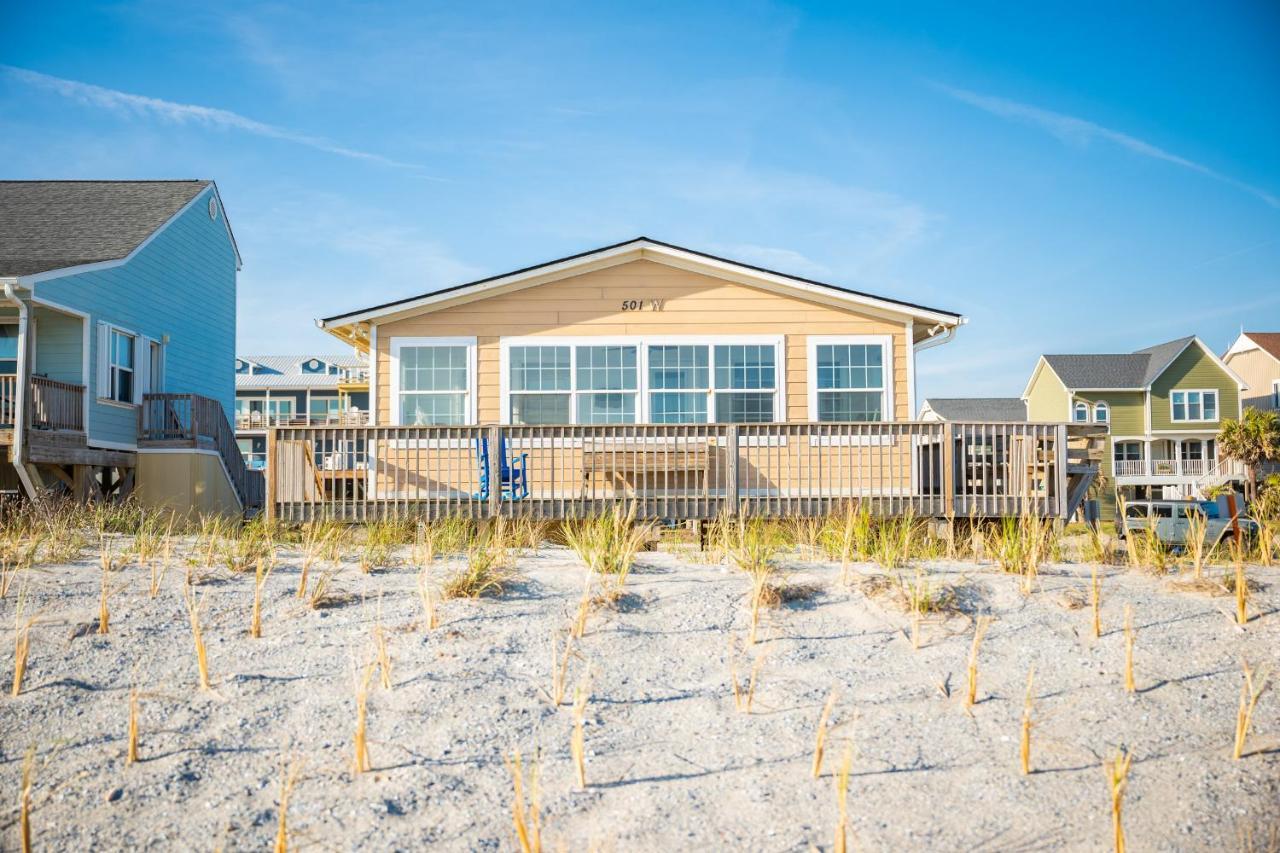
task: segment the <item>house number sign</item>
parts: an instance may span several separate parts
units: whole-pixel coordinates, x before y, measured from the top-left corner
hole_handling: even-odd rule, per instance
[[[655,311],[659,311],[663,310],[665,300],[657,299],[644,300],[638,299],[632,300],[623,300],[622,305],[622,311],[641,311],[646,310]]]

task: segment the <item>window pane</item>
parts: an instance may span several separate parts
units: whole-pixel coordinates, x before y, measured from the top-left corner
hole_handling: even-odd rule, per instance
[[[467,387],[467,348],[463,346],[425,346],[400,348],[401,391],[465,391]]]
[[[587,424],[635,423],[635,395],[627,393],[594,393],[580,395],[578,399],[578,423]]]
[[[1205,394],[1203,404],[1203,415],[1205,420],[1217,420],[1217,395],[1216,394]]]
[[[771,389],[775,387],[775,348],[771,345],[717,345],[714,350],[716,389]]]
[[[635,390],[637,386],[637,352],[635,346],[579,346],[577,350],[577,390],[599,390],[620,391]]]
[[[696,345],[663,345],[649,347],[649,386],[654,389],[704,389],[709,388],[708,347]],[[705,419],[705,401],[703,401],[703,411]]]
[[[705,393],[667,393],[655,393],[651,395],[651,418],[654,423],[706,423],[707,417]]]
[[[526,394],[511,396],[511,420],[513,424],[537,425],[542,424],[570,424],[570,394]]]
[[[118,369],[113,369],[113,388],[112,399],[122,402],[132,402],[133,398],[133,375],[131,371]]]
[[[881,345],[841,344],[825,344],[816,346],[817,365],[816,369],[818,389],[883,389],[883,354]]]
[[[716,421],[724,423],[737,423],[770,422],[774,419],[774,394],[770,392],[738,392],[726,393],[722,392],[716,394]]]
[[[465,394],[404,394],[401,399],[401,423],[405,425],[458,425],[464,423]]]
[[[112,330],[112,363],[119,366],[130,368],[134,366],[133,340],[131,336]]]
[[[570,348],[566,346],[523,346],[510,348],[510,390],[515,391],[567,391],[571,389],[570,364]]]
[[[0,360],[16,362],[18,351],[18,325],[13,323],[0,323]]]
[[[1173,406],[1173,420],[1178,421],[1186,420],[1186,408],[1184,403],[1180,402],[1177,395],[1175,394]]]
[[[1187,393],[1187,415],[1189,420],[1201,420],[1201,403],[1200,394],[1195,392]]]
[[[818,416],[820,421],[882,421],[882,394],[878,392],[840,392],[820,391],[818,395]]]

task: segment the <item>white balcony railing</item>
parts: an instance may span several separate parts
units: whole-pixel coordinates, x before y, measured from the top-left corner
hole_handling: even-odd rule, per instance
[[[1117,460],[1113,462],[1114,477],[1199,477],[1204,475],[1214,467],[1214,460],[1193,459],[1144,459],[1140,460]]]
[[[365,426],[368,421],[368,413],[363,411],[349,411],[351,412],[315,414],[293,413],[240,412],[236,414],[235,423],[236,430],[250,430],[265,429],[269,427],[342,426]]]

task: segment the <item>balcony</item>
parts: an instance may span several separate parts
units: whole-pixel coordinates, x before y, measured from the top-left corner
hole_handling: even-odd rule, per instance
[[[84,386],[55,380],[40,376],[33,376],[31,380],[29,423],[34,429],[70,432],[84,432]],[[16,376],[11,374],[0,375],[0,429],[13,429],[15,425],[19,390]]]
[[[340,413],[306,414],[289,412],[285,413],[272,413],[256,411],[246,413],[238,412],[235,419],[235,427],[237,431],[263,430],[272,427],[327,427],[365,426],[368,422],[368,412],[354,410],[349,412]]]
[[[1114,475],[1117,479],[1132,478],[1198,478],[1210,472],[1215,466],[1215,460],[1193,459],[1142,459],[1140,460],[1115,460],[1114,465]]]

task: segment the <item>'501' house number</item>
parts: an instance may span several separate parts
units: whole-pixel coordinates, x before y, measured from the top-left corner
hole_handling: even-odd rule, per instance
[[[622,311],[641,311],[646,310],[655,311],[659,311],[663,310],[664,304],[664,300],[658,299],[643,300],[637,299],[622,301]]]

